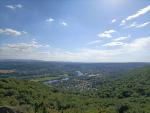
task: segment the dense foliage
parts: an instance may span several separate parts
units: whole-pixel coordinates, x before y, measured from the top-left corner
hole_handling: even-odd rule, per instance
[[[124,74],[124,75],[115,78],[111,78],[107,80],[104,80],[98,87],[97,91],[79,92],[75,92],[60,90],[53,87],[48,86],[44,85],[41,83],[25,80],[18,80],[10,78],[4,78],[0,79],[0,106],[6,106],[19,113],[23,112],[24,113],[150,113],[150,67],[146,67],[144,68],[139,68]]]

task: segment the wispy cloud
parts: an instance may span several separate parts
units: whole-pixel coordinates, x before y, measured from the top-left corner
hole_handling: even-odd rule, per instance
[[[27,50],[35,48],[38,48],[42,45],[38,45],[36,42],[32,41],[31,43],[23,43],[11,44],[4,45],[6,46],[4,47],[8,48],[21,51]]]
[[[50,18],[46,19],[46,22],[53,22],[55,20],[53,18]]]
[[[116,19],[114,19],[110,22],[115,23],[116,21]]]
[[[119,37],[112,40],[114,41],[122,41],[129,38],[131,36],[126,36],[128,37]]]
[[[116,31],[112,29],[111,30],[105,31],[102,33],[98,34],[98,38],[99,37],[111,38],[113,33],[117,32]]]
[[[101,40],[96,40],[92,41],[86,44],[89,45],[93,45],[101,42]]]
[[[63,21],[61,24],[64,26],[68,26],[68,24],[67,23]]]
[[[150,5],[146,7],[142,9],[141,9],[134,14],[126,18],[126,20],[130,20],[138,17],[150,11]]]
[[[6,7],[12,10],[14,10],[18,8],[22,8],[23,6],[20,4],[16,4],[14,5],[6,5]]]
[[[116,42],[118,41],[114,42],[111,42],[101,45],[105,47],[114,46],[122,46],[126,44],[122,42]]]
[[[144,22],[146,23],[136,25],[135,28],[141,28],[146,26],[149,25],[150,22]]]
[[[0,34],[2,34],[12,36],[20,36],[27,33],[28,32],[22,31],[18,31],[14,29],[8,28],[4,29],[0,29]]]
[[[7,49],[18,51],[26,51],[36,49],[42,47],[49,47],[49,45],[44,45],[40,44],[34,39],[32,39],[32,41],[28,43],[20,43],[10,44],[6,44],[5,43],[4,48]]]
[[[125,25],[126,22],[133,19],[145,14],[150,11],[150,5],[148,5],[148,6],[142,9],[141,9],[134,14],[132,15],[127,17],[126,19],[122,20],[120,25]]]
[[[146,26],[150,24],[150,22],[146,22],[141,24],[136,23],[138,22],[134,22],[128,26],[124,27],[127,28],[141,28]]]
[[[35,43],[35,42],[20,44],[11,46],[5,45],[0,47],[1,55],[0,54],[0,59],[7,58],[16,58],[16,59],[20,58],[25,59],[23,58],[30,59],[38,59],[42,60],[59,61],[73,61],[92,62],[126,62],[133,61],[131,62],[144,61],[149,61],[150,59],[150,52],[149,54],[150,48],[150,37],[143,37],[136,39],[129,43],[124,44],[124,45],[114,49],[96,49],[86,48],[82,48],[76,51],[67,51],[60,49],[52,48],[51,51],[47,50],[48,51],[37,51],[40,47],[42,44]],[[23,48],[23,50],[21,49],[21,51],[17,49],[17,51],[16,48]],[[23,46],[25,46],[30,49],[24,49],[26,48],[25,47]],[[35,48],[33,49],[30,48]]]
[[[138,23],[134,22],[128,26],[124,27],[127,28],[133,28],[137,26],[137,24]]]

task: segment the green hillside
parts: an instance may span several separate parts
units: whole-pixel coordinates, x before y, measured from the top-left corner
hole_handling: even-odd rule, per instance
[[[139,68],[124,74],[121,76],[115,78],[111,78],[102,82],[98,87],[97,91],[81,92],[75,92],[59,90],[53,87],[47,86],[37,82],[25,80],[19,80],[15,79],[7,78],[0,79],[0,111],[1,113],[4,108],[4,107],[10,109],[15,113],[71,113],[150,113],[150,67],[147,67],[143,68]],[[12,112],[7,112],[10,113]]]

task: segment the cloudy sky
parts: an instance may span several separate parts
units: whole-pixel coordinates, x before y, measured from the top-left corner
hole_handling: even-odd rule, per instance
[[[0,59],[31,59],[53,61],[61,61],[94,62],[150,62],[150,0],[0,0]]]

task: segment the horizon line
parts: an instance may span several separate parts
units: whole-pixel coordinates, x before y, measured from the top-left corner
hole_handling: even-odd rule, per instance
[[[78,61],[61,61],[57,60],[59,61],[55,60],[57,61],[47,60],[33,59],[0,59],[0,61],[5,61],[3,60],[12,61],[16,61],[14,60],[18,61],[16,60],[20,61],[18,60],[22,61],[20,60],[24,61],[22,60],[27,61],[35,61],[48,62],[62,62],[66,63],[64,62],[69,63],[150,63],[150,61],[146,62],[148,61],[137,61],[139,62],[131,61],[117,61],[113,62],[113,61],[108,62],[108,61],[94,62]]]

